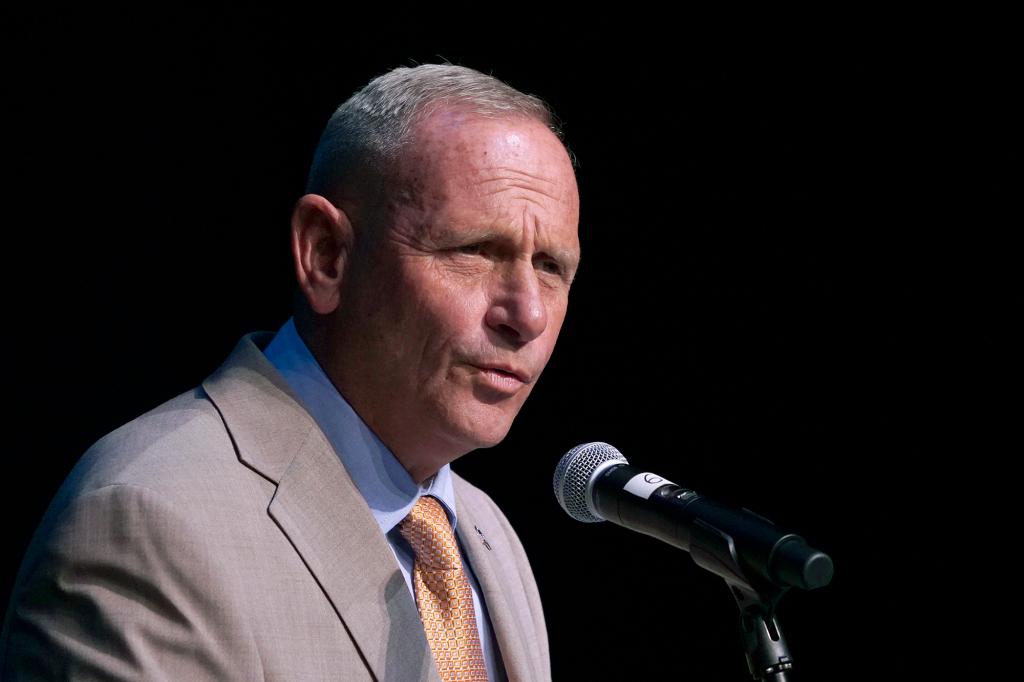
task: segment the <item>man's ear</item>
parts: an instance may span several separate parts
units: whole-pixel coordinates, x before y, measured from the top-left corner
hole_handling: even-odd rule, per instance
[[[320,315],[332,313],[340,305],[342,280],[351,258],[354,236],[353,227],[346,213],[335,206],[325,197],[315,194],[307,194],[299,199],[293,211],[291,222],[291,242],[298,284],[309,304],[312,311]]]

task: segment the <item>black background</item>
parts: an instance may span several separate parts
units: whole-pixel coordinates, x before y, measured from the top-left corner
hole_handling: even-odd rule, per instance
[[[950,613],[932,589],[967,563],[954,500],[980,477],[1005,408],[999,406],[1001,325],[1019,314],[1004,300],[1014,253],[1006,243],[1019,186],[1019,51],[997,34],[998,16],[983,24],[865,21],[842,34],[831,19],[793,37],[720,21],[716,29],[641,11],[589,21],[514,8],[462,25],[472,6],[451,5],[428,21],[398,8],[373,19],[348,12],[243,10],[113,12],[50,10],[4,17],[5,354],[9,397],[0,595],[7,595],[23,550],[49,499],[80,454],[102,434],[194,385],[217,367],[244,332],[275,329],[287,319],[294,278],[287,239],[289,213],[302,188],[319,132],[336,105],[372,77],[394,66],[449,60],[490,73],[553,104],[580,164],[582,264],[556,355],[505,442],[457,461],[455,469],[491,493],[517,528],[531,559],[546,607],[555,679],[746,679],[731,598],[721,582],[696,568],[685,553],[608,524],[580,525],[560,511],[549,489],[558,457],[577,443],[601,439],[616,445],[633,463],[718,499],[752,509],[802,534],[837,562],[832,586],[786,597],[779,616],[804,680],[899,676],[971,652],[949,643]]]

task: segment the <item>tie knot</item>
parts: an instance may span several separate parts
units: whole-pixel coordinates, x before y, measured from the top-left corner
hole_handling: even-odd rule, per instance
[[[410,544],[415,554],[416,560],[429,569],[439,570],[461,569],[457,541],[442,505],[433,497],[424,495],[420,497],[410,512],[400,525],[400,533]]]

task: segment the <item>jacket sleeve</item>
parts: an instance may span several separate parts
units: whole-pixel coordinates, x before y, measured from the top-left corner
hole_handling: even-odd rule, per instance
[[[3,680],[250,680],[263,678],[256,648],[238,613],[240,598],[209,545],[202,522],[148,488],[113,484],[79,495],[51,520],[45,521],[27,554],[10,604],[0,649]]]

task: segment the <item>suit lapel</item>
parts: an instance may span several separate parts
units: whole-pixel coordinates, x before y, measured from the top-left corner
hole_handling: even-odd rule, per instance
[[[202,384],[221,413],[235,443],[240,460],[278,485],[267,510],[305,563],[348,630],[371,671],[378,680],[438,680],[415,604],[392,552],[371,513],[326,438],[261,351],[273,336],[272,332],[245,335],[223,366]]]
[[[426,674],[434,670],[416,606],[391,550],[370,512],[333,451],[327,447],[323,436],[318,433],[304,443],[280,482],[269,511],[300,554],[349,630],[374,674],[380,680],[410,680],[427,679]]]
[[[487,536],[490,549],[485,546],[483,538],[476,529],[486,532],[493,521],[467,503],[456,485],[456,498],[458,518],[457,533],[481,588],[506,671],[510,682],[541,679],[541,673],[532,669],[533,658],[526,649],[526,633],[518,616],[518,610],[510,603],[509,595],[520,583],[520,578],[514,571],[515,559],[497,534]]]

